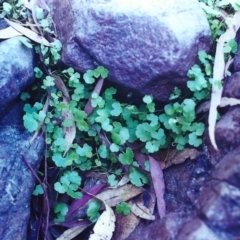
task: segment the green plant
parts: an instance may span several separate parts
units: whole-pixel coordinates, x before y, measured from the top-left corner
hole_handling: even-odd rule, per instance
[[[139,171],[134,168],[134,154],[131,148],[126,146],[126,143],[140,142],[144,143],[143,152],[148,153],[154,153],[158,151],[162,148],[166,148],[169,143],[175,143],[178,149],[183,149],[187,143],[194,146],[199,146],[202,142],[200,138],[204,130],[204,124],[200,122],[195,122],[196,118],[195,112],[196,100],[205,98],[209,90],[209,82],[205,79],[200,67],[196,65],[189,71],[189,76],[195,79],[188,82],[189,87],[194,93],[195,98],[185,99],[180,103],[175,102],[164,107],[164,113],[159,115],[155,108],[152,95],[143,97],[143,104],[139,107],[125,103],[121,103],[113,97],[117,90],[113,88],[106,89],[101,96],[94,91],[94,84],[97,77],[107,77],[107,70],[102,67],[87,72],[83,77],[71,68],[62,71],[53,73],[59,75],[65,84],[68,84],[67,94],[60,90],[56,85],[54,76],[42,76],[42,72],[37,68],[35,69],[36,77],[44,78],[42,88],[47,90],[50,96],[49,105],[49,111],[45,112],[43,103],[38,102],[31,106],[27,103],[24,108],[26,113],[24,117],[24,125],[31,132],[35,131],[42,127],[46,130],[47,136],[46,141],[49,147],[49,156],[58,168],[62,168],[66,171],[55,186],[55,190],[62,194],[66,193],[73,197],[75,191],[80,184],[72,189],[70,183],[64,184],[66,179],[66,175],[71,173],[68,168],[74,169],[87,170],[100,168],[104,167],[106,169],[111,165],[119,162],[124,165],[129,165],[130,178],[133,184],[140,186],[148,182]],[[68,139],[66,139],[66,130],[76,124],[77,129],[75,140],[68,148],[67,154]],[[200,52],[201,59],[209,76],[209,56]],[[90,96],[93,110],[89,117],[84,109]],[[115,184],[113,176],[109,180],[111,185]],[[65,97],[64,94],[69,96],[68,102],[64,101]],[[69,118],[65,118],[66,112],[73,117]],[[109,159],[109,163],[106,163],[105,159]],[[199,93],[205,94],[200,97]],[[82,142],[80,145],[76,142]],[[105,143],[108,142],[109,146]]]
[[[206,12],[212,33],[212,39],[215,40],[220,36],[223,34],[227,27],[228,15],[231,15],[240,10],[240,1],[238,0],[199,0],[201,6],[204,11]]]
[[[55,165],[61,169],[62,175],[55,185],[55,190],[61,194],[65,193],[74,198],[80,198],[82,194],[76,190],[81,185],[80,180],[74,181],[73,175],[78,178],[77,171],[95,170],[108,171],[109,167],[119,162],[125,166],[129,166],[129,174],[131,182],[138,187],[148,183],[148,178],[135,168],[136,164],[133,150],[126,146],[127,142],[131,143],[142,142],[143,146],[142,151],[148,154],[157,152],[162,148],[166,148],[170,144],[176,145],[176,149],[183,149],[187,143],[198,148],[202,142],[201,137],[204,131],[204,124],[196,121],[195,107],[197,101],[208,97],[210,86],[209,79],[205,77],[211,75],[211,64],[212,58],[204,52],[200,52],[199,57],[206,72],[203,73],[201,67],[196,65],[188,71],[188,76],[193,79],[188,82],[188,86],[194,94],[193,98],[187,98],[182,101],[168,104],[164,107],[164,113],[159,114],[155,108],[155,104],[152,96],[144,96],[142,105],[138,107],[127,103],[120,103],[114,96],[117,90],[111,87],[100,94],[94,90],[94,84],[99,77],[107,77],[108,72],[104,67],[99,67],[94,70],[89,70],[82,76],[71,68],[61,71],[56,71],[49,76],[45,76],[39,68],[35,68],[35,76],[43,81],[41,88],[49,92],[46,96],[49,100],[48,112],[44,106],[44,102],[37,102],[32,106],[27,103],[24,108],[24,125],[31,133],[42,128],[46,133],[46,142],[48,146],[48,157]],[[41,47],[42,54],[49,59],[48,63],[44,62],[47,67],[50,62],[58,61],[55,55],[48,55],[52,50]],[[76,126],[75,140],[69,144],[67,133]],[[108,179],[111,186],[117,185],[116,175],[110,175]],[[87,114],[86,107],[89,97],[91,101],[91,114]],[[60,76],[62,83],[65,87],[59,87],[54,76]],[[58,52],[62,44],[58,44]],[[176,94],[180,96],[179,90]]]
[[[68,206],[64,203],[61,203],[57,204],[54,208],[54,213],[56,214],[56,218],[54,220],[55,223],[63,222],[65,219],[65,217],[68,211]]]
[[[2,5],[1,7],[0,5],[0,10],[2,7],[2,10],[0,16],[1,18],[6,16],[10,17],[14,19],[22,20],[23,19],[27,19],[27,8],[24,6],[23,1],[19,0],[12,0],[8,1],[1,1],[0,3],[3,2]]]
[[[92,222],[96,222],[98,219],[100,215],[99,211],[101,207],[101,203],[98,201],[93,201],[89,203],[87,211],[87,215],[90,221]]]
[[[125,202],[123,202],[119,204],[116,206],[116,212],[119,213],[123,213],[125,215],[129,215],[131,213],[131,209],[130,205]]]
[[[78,173],[79,172],[73,171],[66,171],[60,179],[59,181],[54,184],[54,189],[61,194],[66,193],[73,198],[78,198],[78,199],[82,197],[82,193],[77,191],[79,188],[81,184],[81,178]]]
[[[60,201],[60,196],[66,194],[72,199],[79,199],[83,196],[80,190],[83,184],[81,173],[87,171],[106,172],[108,184],[112,187],[117,185],[121,176],[127,172],[132,183],[136,186],[141,187],[150,182],[147,176],[142,170],[135,158],[134,149],[130,148],[133,142],[145,154],[157,153],[160,149],[164,149],[174,146],[179,150],[183,149],[188,145],[199,147],[202,143],[202,137],[205,126],[196,116],[195,109],[198,102],[204,99],[208,99],[212,80],[212,69],[213,57],[200,50],[199,55],[200,64],[192,67],[188,72],[189,81],[187,85],[190,90],[187,97],[183,98],[179,89],[175,88],[170,97],[171,102],[162,109],[157,109],[153,96],[149,95],[143,97],[142,104],[138,106],[127,103],[121,102],[115,97],[117,90],[112,87],[102,90],[99,83],[108,77],[108,70],[101,66],[89,70],[82,74],[78,73],[72,68],[62,70],[58,68],[57,63],[61,57],[60,52],[63,45],[55,37],[49,46],[37,45],[24,40],[23,44],[29,47],[34,47],[36,53],[40,55],[42,60],[34,70],[37,81],[30,92],[21,94],[22,100],[27,101],[24,108],[25,114],[23,118],[25,127],[30,132],[41,131],[45,132],[47,149],[46,156],[49,166],[59,170],[54,185],[54,189],[57,193],[56,201]],[[202,1],[202,5],[207,12],[211,23],[212,34],[214,38],[220,35],[225,26],[218,18],[220,15],[216,1]],[[26,20],[26,15],[28,11],[20,1],[7,1],[2,6],[2,16]],[[54,33],[51,19],[45,16],[43,9],[38,8],[36,14],[41,30],[45,35]],[[93,223],[99,217],[100,203],[95,201],[88,205],[87,215]],[[55,222],[64,221],[68,208],[67,204],[60,203],[55,206],[54,211],[56,216]],[[122,203],[117,206],[116,211],[126,214],[130,212],[130,208],[126,203]],[[226,53],[236,52],[236,44],[232,41],[226,44]],[[33,193],[37,195],[43,193],[41,186],[37,185]],[[145,171],[149,171],[149,162],[145,161]],[[29,100],[36,103],[31,105]]]

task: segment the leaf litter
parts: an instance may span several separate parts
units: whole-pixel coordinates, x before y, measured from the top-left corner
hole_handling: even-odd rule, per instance
[[[40,44],[42,44],[46,46],[50,47],[51,45],[48,40],[44,38],[44,37],[33,31],[25,27],[20,24],[9,20],[5,18],[5,20],[10,26],[23,35],[32,40]]]
[[[225,33],[222,34],[218,40],[217,45],[214,63],[213,72],[213,80],[211,97],[209,115],[208,121],[209,125],[208,131],[209,133],[209,137],[212,144],[215,149],[218,150],[218,148],[215,139],[215,134],[214,134],[217,116],[217,107],[220,105],[221,101],[222,94],[223,88],[218,86],[215,82],[216,81],[222,81],[224,78],[225,68],[224,51],[224,47],[226,43],[232,39],[234,39],[238,30],[240,26],[240,11],[239,11],[235,13],[230,22],[228,22],[228,28]]]
[[[162,170],[159,164],[158,163],[153,157],[149,156],[150,166],[150,170],[152,179],[152,183],[154,188],[157,200],[157,204],[159,216],[162,218],[165,216],[166,212],[166,204],[164,198],[165,188],[165,184]]]

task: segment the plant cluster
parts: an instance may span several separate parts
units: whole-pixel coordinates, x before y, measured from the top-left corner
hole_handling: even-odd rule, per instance
[[[65,101],[64,93],[55,85],[55,79],[52,75],[44,77],[43,73],[39,68],[35,68],[36,78],[42,78],[43,83],[42,88],[47,90],[49,98],[49,108],[47,113],[44,107],[44,102],[36,102],[32,107],[28,102],[25,106],[24,125],[30,132],[38,131],[41,127],[46,133],[46,142],[49,147],[48,157],[54,162],[57,167],[67,169],[70,167],[72,170],[76,168],[82,171],[93,169],[97,170],[102,168],[106,170],[108,166],[118,163],[129,166],[130,176],[135,185],[141,186],[148,181],[133,167],[138,165],[134,158],[134,153],[129,144],[132,143],[138,143],[143,146],[142,151],[147,154],[156,152],[163,148],[167,148],[171,144],[176,144],[177,149],[183,149],[187,143],[196,147],[200,146],[202,142],[201,137],[204,130],[204,123],[196,121],[195,107],[197,100],[202,100],[208,96],[210,87],[209,80],[197,64],[189,71],[188,76],[193,79],[188,82],[188,86],[194,93],[193,98],[186,98],[181,102],[174,101],[173,103],[166,105],[161,113],[155,109],[155,104],[152,96],[144,96],[142,105],[138,107],[127,103],[121,103],[115,99],[116,89],[111,87],[106,89],[101,95],[94,91],[94,85],[97,78],[103,78],[107,77],[108,71],[102,67],[92,70],[87,71],[82,77],[71,68],[53,73],[60,76],[67,88],[70,97],[69,101]],[[60,193],[67,193],[74,198],[73,192],[77,190],[80,185],[76,186],[69,181],[65,185],[64,183],[71,172],[66,171],[59,181],[55,185],[55,189]],[[74,142],[65,153],[68,146],[68,139],[66,139],[66,131],[72,128],[76,124],[77,131]],[[210,75],[208,58],[212,58],[203,52],[198,55],[201,56],[208,75]],[[118,168],[115,175],[109,172],[109,182],[112,186],[117,184],[116,178],[122,172]],[[92,113],[88,115],[85,108],[90,98],[91,99]],[[72,115],[71,119],[65,116]],[[74,197],[78,198],[79,194]]]
[[[81,172],[90,170],[105,172],[108,176],[108,182],[110,186],[116,186],[123,173],[123,165],[129,173],[129,178],[134,185],[140,187],[149,182],[147,176],[139,170],[139,165],[134,157],[134,151],[131,147],[131,142],[142,146],[142,152],[148,154],[155,153],[163,148],[168,148],[170,143],[180,150],[188,144],[197,147],[201,145],[202,141],[201,137],[205,128],[203,123],[196,121],[195,107],[197,102],[209,96],[210,83],[208,76],[212,74],[210,68],[212,57],[201,51],[199,55],[204,71],[196,64],[188,73],[189,79],[188,86],[193,93],[192,98],[186,98],[180,101],[178,88],[171,97],[176,99],[171,103],[167,104],[163,110],[157,110],[152,96],[143,96],[143,104],[139,107],[118,101],[114,96],[117,90],[113,87],[107,88],[101,95],[95,91],[96,80],[107,77],[108,71],[100,66],[94,70],[89,70],[82,76],[71,68],[61,71],[55,71],[46,77],[39,68],[35,68],[35,77],[42,80],[42,89],[46,89],[45,98],[49,98],[47,111],[44,102],[36,102],[32,107],[28,102],[24,108],[24,125],[31,133],[41,128],[46,134],[46,143],[48,147],[48,159],[58,167],[60,171],[59,180],[55,182],[54,188],[60,195],[65,193],[74,198],[79,199],[83,194],[78,190],[81,185]],[[67,131],[71,131],[75,125],[77,130],[73,142],[70,146],[66,137]],[[59,76],[66,87],[61,89],[57,85],[55,76]],[[88,115],[86,108],[90,98],[92,113]],[[42,55],[52,50],[45,51],[47,47],[41,47]],[[35,193],[40,186],[36,185]],[[26,92],[21,96],[25,98]]]
[[[155,153],[164,148],[175,147],[180,151],[188,145],[199,147],[202,143],[202,137],[205,127],[204,123],[198,120],[195,111],[198,102],[209,98],[211,84],[221,84],[212,80],[212,68],[213,58],[203,51],[199,52],[200,65],[194,65],[188,72],[189,81],[187,83],[190,92],[187,97],[182,98],[180,89],[176,88],[170,98],[170,102],[162,109],[157,109],[152,95],[143,96],[142,104],[138,106],[118,101],[116,97],[117,90],[112,87],[102,90],[101,83],[108,75],[108,70],[101,66],[81,74],[70,68],[58,71],[57,63],[60,58],[61,42],[54,37],[50,47],[39,45],[34,46],[36,52],[41,56],[42,62],[34,70],[37,81],[30,92],[21,94],[21,99],[28,102],[30,97],[34,100],[35,104],[26,103],[24,108],[25,114],[23,118],[25,127],[29,132],[44,131],[48,151],[46,157],[51,165],[59,169],[58,179],[54,182],[54,189],[60,195],[65,193],[73,199],[78,199],[82,197],[80,189],[82,185],[82,172],[91,171],[104,172],[107,176],[108,182],[111,187],[117,186],[120,177],[127,171],[132,184],[141,187],[149,182],[148,178],[140,169],[139,164],[136,160],[134,150],[131,146],[135,144],[145,154]],[[207,13],[211,24],[212,34],[214,38],[220,35],[225,24],[218,19],[219,12],[214,8],[231,4],[234,9],[239,7],[238,1],[213,1],[201,0],[202,6]],[[2,8],[2,15],[16,19],[27,19],[28,12],[21,1],[0,1]],[[45,34],[54,34],[52,22],[41,8],[37,8],[36,16],[40,24],[41,31]],[[56,222],[63,221],[67,211],[67,204],[61,203],[54,208]],[[96,202],[92,202],[89,206],[87,213],[91,221],[95,221],[99,216],[100,205]],[[125,203],[120,203],[115,210],[125,214],[129,213],[129,206]],[[233,41],[226,44],[226,53],[236,52],[236,45]],[[38,184],[33,193],[34,195],[43,194],[43,189]],[[33,44],[24,43],[28,47],[32,48]],[[145,171],[149,171],[146,163]],[[34,96],[39,96],[37,100]]]

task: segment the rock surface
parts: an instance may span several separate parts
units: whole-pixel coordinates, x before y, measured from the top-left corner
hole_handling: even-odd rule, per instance
[[[28,86],[33,83],[34,77],[34,58],[33,49],[30,49],[23,45],[19,39],[22,37],[16,37],[0,42],[0,70],[1,68],[0,75],[0,117],[1,119],[8,110],[9,110],[10,106],[21,92]]]
[[[199,213],[205,220],[209,225],[221,231],[226,232],[230,234],[235,237],[240,237],[240,171],[240,146],[235,151],[233,151],[228,154],[220,161],[211,175],[211,180],[204,186],[202,191],[198,200],[198,209]]]
[[[34,70],[35,63],[33,50],[26,47],[22,44],[19,37],[15,37],[10,39],[0,42],[0,66],[1,70],[0,75],[0,240],[7,240],[11,239],[22,240],[26,240],[27,228],[30,215],[30,202],[35,180],[32,173],[24,161],[23,156],[36,172],[43,157],[44,149],[44,141],[43,137],[38,137],[31,146],[28,141],[33,136],[24,129],[22,120],[23,114],[23,103],[19,103],[14,106],[15,102],[19,101],[17,98],[22,91],[34,81]],[[0,27],[4,28],[5,24],[1,22]]]
[[[238,49],[234,57],[233,68],[234,72],[236,72],[240,71],[240,49],[238,46]],[[240,39],[240,31],[238,31],[235,39],[239,47]]]
[[[188,160],[183,164],[176,165],[168,169],[164,170],[164,178],[165,182],[166,190],[165,198],[166,202],[167,213],[175,212],[180,211],[188,211],[193,209],[195,204],[196,199],[197,199],[200,192],[200,188],[204,185],[209,174],[211,167],[208,160],[204,154],[193,160]]]
[[[240,131],[240,106],[235,106],[237,107],[231,107],[221,118],[218,122],[217,122],[215,131],[216,141],[217,145],[219,149],[219,153],[223,156],[233,150],[239,146],[240,146],[240,141],[239,137]],[[212,153],[212,157],[214,157],[214,153]]]
[[[7,240],[11,239],[22,240],[26,240],[27,227],[30,215],[30,201],[34,185],[35,185],[35,179],[32,173],[22,158],[25,158],[35,171],[37,170],[44,154],[44,141],[43,137],[38,137],[31,146],[29,145],[29,141],[33,135],[26,131],[22,125],[19,125],[19,121],[21,117],[21,106],[13,108],[13,110],[0,124],[0,240]]]
[[[196,63],[198,50],[209,50],[211,45],[210,30],[206,17],[199,5],[198,0],[186,0],[160,1],[152,0],[148,1],[142,0],[127,1],[119,0],[104,0],[100,1],[96,0],[73,0],[70,5],[67,1],[62,1],[50,0],[48,3],[51,9],[59,37],[63,44],[62,59],[63,63],[76,69],[81,72],[94,68],[98,65],[102,65],[110,71],[109,80],[118,83],[126,88],[134,90],[142,94],[152,94],[157,100],[166,102],[175,87],[182,88],[186,86],[186,72]]]
[[[170,168],[164,172],[166,187],[166,191],[165,198],[167,206],[167,213],[164,218],[153,222],[141,223],[127,239],[129,240],[138,239],[159,239],[180,240],[184,239],[189,240],[233,240],[240,236],[240,186],[239,182],[240,176],[240,146],[237,149],[224,157],[217,165],[213,172],[209,175],[210,166],[208,160],[202,156],[198,157],[195,161],[188,161]]]
[[[223,96],[227,97],[236,98],[240,99],[240,87],[239,83],[240,77],[240,72],[237,72],[233,74],[227,79],[224,87]]]

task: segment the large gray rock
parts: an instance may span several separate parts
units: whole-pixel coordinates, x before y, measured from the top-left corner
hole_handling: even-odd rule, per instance
[[[23,159],[23,155],[36,172],[43,155],[44,140],[38,138],[33,145],[29,146],[29,140],[32,136],[27,132],[14,127],[0,127],[0,143],[1,147],[0,154],[0,228],[0,239],[5,240],[13,239],[20,240],[25,240],[26,238],[27,229],[30,213],[30,204],[31,196],[35,182],[35,178]]]
[[[0,42],[0,70],[1,68],[0,75],[0,118],[4,116],[9,107],[14,101],[21,92],[34,81],[34,53],[33,49],[30,49],[23,45],[19,39],[23,37],[15,37],[4,41]]]
[[[203,217],[208,224],[214,228],[229,234],[231,234],[232,238],[230,236],[229,239],[233,239],[233,237],[239,237],[240,235],[240,169],[240,146],[238,148],[226,155],[217,165],[211,176],[212,181],[209,181],[207,185],[203,187],[203,189],[198,200],[198,209],[199,215]]]
[[[18,104],[11,111],[0,123],[0,240],[7,240],[11,239],[22,240],[26,240],[27,238],[26,233],[30,215],[30,202],[33,189],[36,180],[32,173],[26,164],[23,159],[24,157],[36,172],[44,155],[44,138],[39,136],[35,140],[31,146],[28,141],[31,139],[32,135],[26,131],[22,125],[22,104]]]
[[[51,9],[59,37],[63,44],[62,58],[62,62],[72,67],[81,72],[95,68],[98,64],[104,66],[110,71],[109,80],[113,81],[129,89],[133,89],[142,94],[153,94],[159,101],[167,101],[174,87],[184,87],[186,82],[186,72],[196,63],[198,50],[209,50],[211,44],[210,31],[206,17],[197,0],[181,0],[171,1],[151,0],[147,1],[143,0],[126,1],[120,0],[73,0],[70,5],[67,1],[48,0]]]

